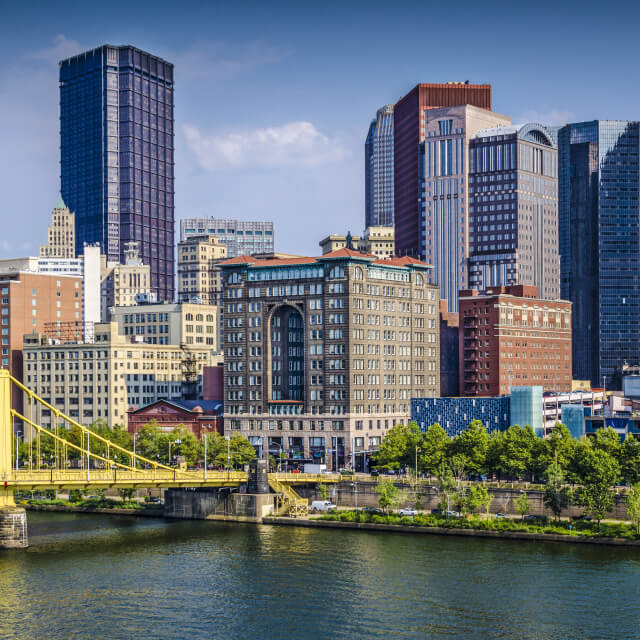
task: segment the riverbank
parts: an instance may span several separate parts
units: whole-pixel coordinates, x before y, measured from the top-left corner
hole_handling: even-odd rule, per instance
[[[27,511],[62,512],[93,514],[124,515],[142,517],[163,517],[163,510],[162,506],[157,507],[127,508],[101,507],[54,504],[39,504],[21,503],[20,506],[23,506]]]
[[[427,526],[404,524],[390,524],[370,522],[347,522],[335,520],[271,517],[263,518],[263,524],[320,528],[345,529],[402,533],[459,536],[481,538],[497,538],[546,542],[556,542],[640,547],[640,539],[579,534],[537,533],[522,531],[494,530],[487,530],[468,528],[456,528],[437,526]]]

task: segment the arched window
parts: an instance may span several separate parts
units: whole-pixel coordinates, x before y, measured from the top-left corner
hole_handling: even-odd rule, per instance
[[[354,279],[358,280],[362,280],[364,277],[363,270],[359,267],[355,267],[353,273]]]
[[[189,313],[187,313],[185,317],[186,321],[193,321],[193,314]]]
[[[206,319],[207,322],[213,322],[214,320],[214,316],[211,314],[207,314]]]
[[[334,279],[343,278],[345,277],[344,268],[341,266],[334,266],[331,270],[329,276],[330,279]]]
[[[196,321],[202,322],[204,317],[203,314],[196,314]]]
[[[416,274],[415,279],[415,283],[417,286],[421,286],[424,284],[424,280],[422,275],[420,274]]]

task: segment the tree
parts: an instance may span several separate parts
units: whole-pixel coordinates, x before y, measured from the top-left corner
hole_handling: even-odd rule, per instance
[[[564,475],[560,466],[552,463],[546,471],[546,485],[543,500],[544,504],[549,508],[556,518],[558,521],[562,511],[568,507],[571,501],[571,492],[569,488],[564,485]]]
[[[583,436],[575,445],[567,469],[567,479],[574,484],[581,484],[587,472],[586,461],[589,457],[593,448],[590,438]]]
[[[420,446],[419,468],[423,471],[431,475],[435,475],[442,464],[446,459],[451,440],[446,432],[440,424],[436,423],[428,427],[428,428],[422,439]]]
[[[124,503],[125,502],[130,501],[134,499],[136,493],[136,489],[132,488],[119,488],[118,493]]]
[[[407,425],[399,424],[391,428],[384,437],[375,456],[375,462],[377,466],[398,470],[408,467],[413,467],[415,463],[416,447],[420,447],[422,439],[422,434],[416,422],[412,422]]]
[[[595,449],[603,451],[607,453],[616,460],[619,459],[621,447],[620,437],[613,428],[609,426],[609,427],[598,429],[593,436],[593,440],[592,444]]]
[[[378,483],[375,490],[378,497],[378,503],[381,509],[382,509],[387,513],[393,508],[399,504],[400,500],[400,490],[395,485],[391,479],[387,478],[381,478]]]
[[[137,431],[136,438],[136,452],[142,456],[152,460],[156,460],[160,459],[161,449],[164,450],[166,437],[162,432],[159,424],[155,418],[144,425]]]
[[[556,423],[547,438],[537,438],[534,447],[533,457],[534,463],[534,467],[536,474],[543,475],[552,463],[558,464],[563,469],[567,469],[573,454],[577,441],[572,437],[570,432],[564,424]]]
[[[626,499],[626,511],[627,515],[632,522],[636,529],[636,534],[640,536],[640,483],[636,483],[631,488],[627,494]]]
[[[451,498],[455,493],[457,485],[451,471],[450,467],[443,462],[440,467],[437,473],[438,490],[440,498],[440,507],[442,511],[449,511]]]
[[[591,515],[597,520],[598,528],[605,515],[613,509],[614,501],[612,488],[615,484],[619,476],[620,468],[616,460],[608,453],[601,449],[592,449],[584,463],[584,472],[583,485],[578,494],[578,501],[585,509]]]
[[[491,503],[493,498],[485,487],[478,485],[470,486],[466,501],[466,505],[469,511],[474,514],[484,508],[488,512]]]
[[[530,505],[527,493],[523,491],[518,498],[513,502],[517,512],[521,515],[523,520],[525,515],[527,515],[530,509]]]
[[[322,483],[317,484],[317,488],[319,491],[321,495],[322,500],[327,500],[327,488],[326,484]]]
[[[230,439],[228,446],[226,438],[215,432],[206,435],[207,441],[207,459],[208,463],[212,461],[216,466],[223,467],[227,467],[227,453],[229,450],[231,468],[236,468],[249,463],[257,456],[254,448],[243,434],[233,434]]]
[[[537,439],[533,430],[529,425],[523,428],[516,425],[508,428],[504,435],[502,443],[502,447],[499,458],[499,467],[508,477],[518,479],[523,477],[528,473],[532,473],[533,467],[533,451]]]
[[[489,441],[489,436],[485,428],[479,420],[474,420],[469,425],[467,429],[453,439],[451,443],[452,455],[464,456],[466,469],[470,472],[478,475],[484,473],[486,466],[486,459]]]
[[[630,486],[640,482],[640,442],[634,437],[627,437],[624,442],[621,448],[619,457],[621,469],[621,474],[624,482]]]
[[[170,465],[173,461],[169,459],[169,443],[171,443],[171,457],[184,456],[187,466],[193,466],[199,457],[200,451],[200,443],[193,433],[183,425],[179,425],[172,430],[166,439],[166,457]]]

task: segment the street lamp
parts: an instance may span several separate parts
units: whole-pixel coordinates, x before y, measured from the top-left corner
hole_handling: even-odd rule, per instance
[[[357,482],[355,482],[351,484],[354,488],[355,506],[356,513],[358,510],[358,501]]]
[[[169,441],[169,466],[171,466],[172,465],[171,448],[173,444],[178,445],[182,444],[180,439],[176,439],[175,441]]]
[[[230,468],[230,435],[226,435],[224,436],[227,442],[227,479],[229,478]]]

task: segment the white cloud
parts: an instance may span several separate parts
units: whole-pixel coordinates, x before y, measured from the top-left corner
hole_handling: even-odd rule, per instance
[[[298,121],[273,127],[233,132],[222,135],[204,135],[195,125],[187,124],[183,128],[188,147],[195,155],[200,166],[205,169],[211,171],[227,167],[245,167],[316,166],[342,160],[348,153],[340,138],[332,138],[322,133],[310,122]]]
[[[528,110],[524,112],[516,118],[512,119],[514,123],[523,123],[536,122],[545,125],[564,125],[575,120],[575,114],[570,111],[553,110],[545,111],[540,111],[533,109],[535,110]]]
[[[31,59],[47,62],[52,62],[57,64],[59,61],[80,53],[84,50],[80,44],[76,41],[68,39],[64,34],[57,34],[53,40],[50,46],[34,51],[28,56]]]

